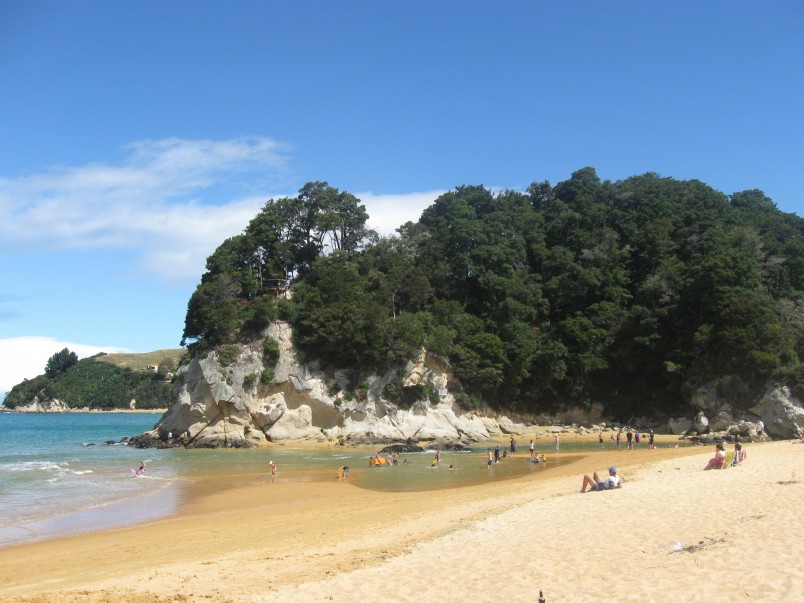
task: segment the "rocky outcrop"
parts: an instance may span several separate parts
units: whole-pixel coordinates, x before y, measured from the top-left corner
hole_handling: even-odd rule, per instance
[[[89,412],[88,408],[79,409],[75,408],[71,408],[61,401],[57,399],[41,400],[36,396],[29,405],[22,406],[17,406],[13,411],[20,413],[56,413],[79,412]]]
[[[280,357],[274,366],[266,366],[262,341],[241,345],[193,359],[178,370],[174,380],[176,402],[161,419],[155,429],[136,439],[138,446],[166,442],[170,433],[174,445],[193,447],[249,447],[271,442],[297,440],[336,441],[343,444],[445,442],[467,445],[491,439],[532,433],[537,436],[566,432],[589,433],[608,428],[597,412],[577,420],[592,427],[578,427],[572,414],[572,425],[555,425],[537,429],[533,421],[518,417],[500,416],[486,409],[467,410],[459,407],[453,394],[461,392],[461,386],[444,360],[422,350],[414,362],[368,378],[358,386],[350,382],[347,372],[321,368],[317,363],[302,362],[292,344],[290,325],[276,321],[263,334],[277,343]],[[739,390],[739,379],[725,378],[696,390],[691,397],[696,409],[692,418],[672,418],[667,425],[670,433],[722,438],[749,438],[756,435],[756,419],[761,417],[772,437],[796,437],[804,424],[804,411],[785,388],[773,389],[747,412],[734,410],[727,392]],[[421,399],[410,404],[388,399],[387,392],[402,387],[421,392]]]
[[[775,438],[801,438],[804,433],[804,409],[801,401],[792,396],[789,389],[783,385],[769,388],[757,403],[748,411],[755,416],[761,418],[769,435]]]
[[[422,350],[415,361],[402,368],[404,387],[419,386],[438,394],[437,401],[419,400],[406,409],[387,399],[384,393],[386,386],[399,377],[399,369],[369,377],[357,396],[349,392],[350,385],[345,372],[323,370],[315,363],[302,363],[292,344],[290,326],[277,321],[264,333],[279,344],[279,359],[274,367],[265,366],[261,343],[238,346],[237,359],[225,367],[216,351],[203,358],[195,358],[178,370],[174,382],[177,401],[161,419],[155,430],[141,439],[145,443],[149,438],[162,441],[172,432],[175,444],[196,447],[234,447],[259,445],[269,441],[300,440],[360,441],[383,442],[445,440],[468,443],[484,440],[501,433],[520,433],[524,428],[502,418],[502,427],[495,419],[460,410],[451,392],[461,390],[446,362]],[[273,369],[273,378],[268,384],[262,380]]]
[[[673,418],[668,421],[667,429],[670,434],[679,435],[684,435],[692,429],[693,423],[692,419],[682,418]]]
[[[709,431],[709,420],[702,411],[697,414],[693,420],[693,429],[700,434],[705,433]]]
[[[730,396],[724,395],[722,391],[736,393],[736,397],[744,396],[745,389],[737,377],[724,377],[696,388],[691,397],[693,407],[699,412],[691,419],[671,419],[667,426],[670,433],[679,434],[694,433],[696,437],[703,437],[707,441],[753,439],[757,437],[757,422],[762,419],[768,435],[775,438],[800,438],[804,433],[804,409],[801,402],[793,396],[788,387],[770,383],[764,393],[745,410],[736,409]]]
[[[351,384],[345,371],[325,370],[315,363],[303,363],[292,344],[290,326],[282,322],[274,322],[263,335],[278,343],[279,359],[274,366],[266,366],[262,341],[238,346],[235,355],[231,346],[224,353],[212,352],[204,358],[196,357],[177,371],[174,381],[176,402],[163,416],[154,430],[132,439],[135,446],[164,446],[171,433],[173,445],[192,447],[233,447],[256,446],[269,442],[300,440],[333,441],[346,445],[357,444],[438,442],[441,449],[448,445],[464,446],[493,438],[538,432],[531,421],[519,417],[497,416],[491,411],[462,409],[453,395],[463,390],[446,361],[423,350],[414,361],[383,374],[369,376],[358,388]],[[403,404],[387,399],[388,384],[421,392],[422,400]],[[553,427],[558,433],[578,429],[574,425]],[[236,359],[227,363],[221,360],[221,355]],[[274,377],[266,383],[265,374]]]

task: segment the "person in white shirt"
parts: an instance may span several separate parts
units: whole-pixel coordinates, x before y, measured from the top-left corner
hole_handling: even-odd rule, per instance
[[[613,489],[617,489],[622,487],[622,480],[617,474],[617,467],[611,467],[607,470],[609,474],[607,479],[601,479],[596,471],[591,475],[584,475],[581,493],[587,492],[587,486],[590,491],[599,491]]]

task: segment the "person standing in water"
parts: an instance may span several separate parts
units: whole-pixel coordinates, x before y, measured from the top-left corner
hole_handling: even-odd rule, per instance
[[[277,473],[277,468],[276,464],[272,461],[269,461],[269,465],[272,477],[276,477]]]
[[[559,434],[555,434],[555,452],[558,454],[560,451],[560,441]]]

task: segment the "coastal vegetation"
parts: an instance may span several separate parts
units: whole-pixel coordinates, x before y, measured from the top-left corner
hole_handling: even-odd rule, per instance
[[[280,318],[292,326],[293,342],[304,360],[347,371],[346,400],[366,397],[369,377],[414,361],[423,349],[445,362],[460,382],[451,393],[464,409],[486,405],[498,410],[537,414],[600,405],[611,418],[684,414],[696,389],[712,386],[737,409],[747,409],[770,383],[787,385],[796,396],[804,396],[804,368],[800,362],[804,337],[804,219],[781,211],[758,189],[726,195],[697,180],[683,181],[650,173],[615,182],[601,181],[589,166],[560,183],[533,182],[525,192],[490,190],[482,186],[460,186],[436,199],[415,222],[402,223],[393,236],[381,236],[367,228],[368,214],[358,198],[322,182],[307,183],[294,198],[269,199],[241,234],[227,239],[207,258],[206,269],[188,304],[181,345],[187,347],[185,360],[215,350],[223,367],[236,360],[241,343],[260,345],[268,368],[243,378],[247,390],[270,384],[279,352],[274,340],[263,339],[265,328]],[[175,364],[149,359],[160,368],[155,373],[111,355],[78,361],[67,349],[50,359],[45,374],[15,386],[4,400],[9,409],[39,399],[58,398],[73,407],[127,407],[131,397],[144,409],[171,405],[169,376],[186,351],[176,350]],[[418,401],[437,402],[440,393],[422,385],[406,386],[400,377],[383,387],[383,397],[406,409]]]
[[[3,402],[4,407],[11,409],[27,405],[36,399],[42,401],[59,400],[71,408],[86,408],[93,410],[129,409],[131,400],[135,398],[137,409],[153,409],[166,408],[172,404],[173,398],[171,391],[170,376],[177,366],[177,362],[184,354],[185,350],[168,350],[139,355],[135,354],[101,354],[78,361],[77,355],[66,348],[50,357],[43,374],[14,386]],[[158,368],[149,371],[148,366],[155,367],[154,359],[162,360]]]
[[[294,342],[307,359],[350,371],[355,392],[366,376],[414,359],[422,347],[446,360],[464,388],[455,395],[466,408],[482,402],[496,408],[535,413],[600,403],[611,417],[664,414],[688,408],[689,393],[699,386],[729,375],[727,395],[737,407],[747,407],[769,381],[786,384],[798,395],[804,394],[804,373],[800,361],[803,337],[804,223],[798,215],[781,213],[764,193],[753,189],[728,196],[697,180],[682,181],[650,173],[615,182],[601,180],[589,166],[561,183],[535,182],[524,192],[490,190],[482,186],[461,186],[441,196],[414,221],[399,226],[396,236],[382,237],[366,228],[368,214],[355,196],[320,182],[306,184],[295,198],[270,199],[241,235],[225,240],[207,260],[206,271],[188,304],[182,342],[192,355],[259,338],[263,328],[279,317],[292,324]],[[384,392],[406,407],[413,397],[431,398],[434,392],[410,392],[395,382]]]

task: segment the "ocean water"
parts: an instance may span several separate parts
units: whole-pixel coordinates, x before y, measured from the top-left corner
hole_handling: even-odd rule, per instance
[[[95,413],[31,414],[0,413],[0,546],[93,527],[98,523],[111,527],[128,523],[123,503],[147,499],[165,499],[178,474],[166,463],[159,475],[137,478],[129,470],[138,467],[140,458],[147,458],[158,463],[163,455],[156,451],[140,451],[118,443],[125,436],[131,436],[151,429],[161,416],[156,413]],[[153,513],[137,513],[137,520],[158,517],[167,505],[161,502],[153,507]]]
[[[208,477],[225,476],[228,485],[242,485],[271,479],[267,466],[271,460],[279,467],[276,482],[334,481],[339,466],[350,466],[350,484],[363,488],[381,491],[426,491],[466,486],[534,474],[544,475],[565,460],[550,453],[553,441],[537,440],[537,449],[550,455],[548,464],[528,463],[526,447],[520,446],[518,456],[487,468],[486,445],[467,452],[443,453],[438,467],[432,467],[433,451],[401,455],[407,462],[394,466],[370,467],[368,460],[373,451],[363,448],[315,448],[278,444],[263,448],[230,450],[138,449],[119,443],[121,439],[151,430],[162,415],[155,413],[92,413],[28,414],[0,413],[0,547],[67,534],[116,527],[168,516],[186,498],[193,495],[193,486]],[[596,444],[562,444],[562,451],[593,451],[600,448]],[[141,478],[132,473],[142,459],[147,467]]]

